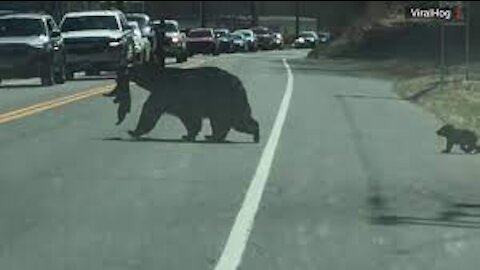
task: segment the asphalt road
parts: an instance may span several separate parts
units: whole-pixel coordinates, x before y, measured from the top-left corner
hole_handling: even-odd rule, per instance
[[[224,144],[186,143],[177,141],[185,131],[177,118],[164,116],[154,131],[141,141],[131,141],[125,132],[134,127],[147,92],[133,86],[133,112],[121,126],[115,126],[115,106],[108,98],[92,96],[40,111],[0,124],[0,270],[128,270],[253,269],[257,270],[364,269],[375,270],[478,269],[480,241],[480,190],[479,155],[439,154],[443,146],[434,133],[439,124],[429,113],[393,95],[391,81],[355,74],[361,67],[353,61],[304,61],[306,51],[288,51],[225,55],[213,58],[196,57],[182,67],[217,66],[238,76],[245,84],[253,112],[262,127],[260,144],[251,143],[251,137],[232,131]],[[0,87],[0,121],[8,112],[112,83],[110,79],[82,78],[64,85],[47,88],[35,86],[36,80],[11,81]],[[201,138],[211,132],[205,120]]]

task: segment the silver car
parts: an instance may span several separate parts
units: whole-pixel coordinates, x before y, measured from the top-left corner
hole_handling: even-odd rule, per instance
[[[257,38],[255,34],[252,30],[248,29],[242,29],[234,32],[235,34],[239,34],[243,35],[244,39],[246,40],[249,51],[257,51],[258,49],[258,45]]]
[[[134,47],[134,54],[135,62],[140,63],[149,62],[150,60],[151,50],[151,46],[150,42],[147,37],[143,36],[140,28],[137,22],[133,21],[129,21],[128,23],[132,29],[133,33]]]

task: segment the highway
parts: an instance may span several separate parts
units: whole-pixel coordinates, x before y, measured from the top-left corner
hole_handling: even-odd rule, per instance
[[[114,86],[113,77],[82,77],[62,85],[41,88],[37,79],[4,81],[0,87],[0,269],[11,270],[208,270],[275,270],[362,269],[377,270],[478,269],[478,251],[480,247],[480,157],[475,155],[441,154],[443,143],[433,132],[441,125],[431,114],[396,96],[392,90],[394,81],[354,73],[361,67],[353,61],[306,61],[306,50],[284,50],[207,57],[197,56],[185,63],[170,65],[188,69],[203,66],[216,66],[235,75],[244,83],[253,113],[261,128],[261,143],[252,143],[251,136],[231,131],[225,143],[203,143],[203,135],[211,133],[206,119],[198,142],[183,142],[178,139],[186,132],[180,121],[171,115],[163,116],[155,129],[142,140],[131,140],[126,132],[135,127],[143,104],[149,93],[132,83],[132,112],[121,126],[116,126],[116,108],[111,99],[100,96]]]

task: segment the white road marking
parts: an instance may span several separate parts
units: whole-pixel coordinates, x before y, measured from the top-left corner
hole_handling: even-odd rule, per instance
[[[29,78],[27,79],[6,79],[2,82],[2,86],[6,86],[4,87],[15,85],[28,85],[33,84],[31,85],[40,84],[40,79],[36,78]]]
[[[269,175],[274,156],[281,133],[286,117],[293,91],[293,75],[290,67],[284,58],[283,63],[287,71],[287,83],[285,92],[281,103],[268,141],[264,149],[255,173],[248,189],[240,210],[236,218],[222,253],[214,270],[236,270],[239,266],[251,231],[253,227],[255,216],[259,206]]]

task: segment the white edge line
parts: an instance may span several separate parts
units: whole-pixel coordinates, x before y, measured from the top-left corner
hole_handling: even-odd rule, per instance
[[[239,266],[251,231],[253,227],[255,216],[259,206],[270,171],[276,149],[286,117],[293,91],[293,75],[290,67],[285,59],[282,60],[287,72],[287,80],[286,89],[275,120],[270,136],[261,156],[258,166],[248,189],[240,210],[238,213],[222,253],[214,270],[236,270]]]

